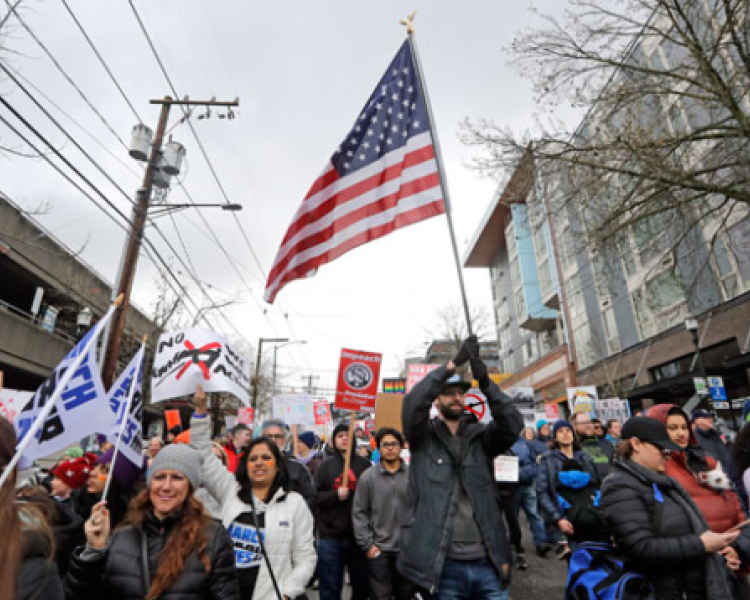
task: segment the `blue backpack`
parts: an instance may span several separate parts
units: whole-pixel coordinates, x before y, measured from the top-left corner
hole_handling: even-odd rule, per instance
[[[587,542],[581,544],[571,556],[565,595],[566,600],[656,600],[656,594],[650,581],[640,574],[627,569],[624,559],[611,544],[599,542]],[[655,482],[653,488],[655,502],[655,512],[652,518],[655,530],[660,530],[664,507],[664,497]]]
[[[644,576],[626,569],[624,562],[612,545],[600,542],[587,542],[581,544],[571,556],[565,594],[566,600],[655,600],[656,597],[652,585]]]

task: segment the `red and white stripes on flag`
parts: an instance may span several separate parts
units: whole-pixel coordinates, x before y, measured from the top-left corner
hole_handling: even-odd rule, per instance
[[[336,259],[355,247],[384,236],[397,229],[445,213],[445,206],[434,146],[409,47],[405,43],[361,113],[352,130],[330,160],[327,167],[310,188],[284,238],[269,276],[265,292],[265,300],[271,304],[280,290],[290,281],[314,275],[320,266]]]
[[[286,234],[268,279],[265,295],[266,302],[272,303],[282,287],[292,280],[313,276],[320,266],[336,259],[355,247],[384,236],[399,228],[445,213],[442,191],[430,131],[425,132],[413,138],[403,148],[384,155],[378,162],[342,178],[330,164],[312,186]]]

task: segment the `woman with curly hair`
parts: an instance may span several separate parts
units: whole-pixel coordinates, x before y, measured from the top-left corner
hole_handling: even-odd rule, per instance
[[[81,600],[105,598],[109,600],[239,600],[239,592],[231,541],[226,531],[206,514],[202,504],[193,496],[201,481],[201,457],[197,451],[185,445],[172,445],[159,452],[148,471],[146,488],[131,501],[127,516],[121,527],[110,533],[110,517],[105,501],[96,504],[85,526],[87,545],[73,556],[65,580],[66,597]]]
[[[221,503],[221,520],[230,533],[233,541],[242,600],[294,599],[304,594],[306,585],[312,576],[317,562],[313,541],[313,519],[305,501],[299,493],[288,490],[289,484],[284,460],[277,446],[270,438],[262,437],[253,440],[239,457],[236,472],[230,473],[213,454],[210,438],[210,420],[206,412],[206,397],[200,386],[195,395],[195,412],[191,421],[192,443],[202,453],[205,460],[203,469],[206,490]]]
[[[0,584],[0,600],[63,600],[63,591],[54,561],[54,544],[51,530],[43,514],[31,504],[16,499],[16,473],[12,472],[0,489]],[[14,455],[17,443],[15,432],[12,425],[0,416],[0,473],[4,470]]]

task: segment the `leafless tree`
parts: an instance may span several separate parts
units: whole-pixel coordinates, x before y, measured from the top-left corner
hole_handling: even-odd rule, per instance
[[[486,174],[500,174],[516,167],[524,153],[531,156],[553,202],[550,208],[553,219],[562,220],[566,209],[576,215],[582,241],[597,247],[618,245],[621,254],[634,251],[626,242],[654,246],[666,257],[671,254],[675,263],[707,261],[703,234],[718,253],[719,232],[740,227],[732,242],[739,243],[750,229],[746,218],[750,204],[750,8],[747,0],[569,0],[569,7],[562,19],[541,15],[545,25],[522,32],[511,47],[518,68],[532,80],[539,116],[534,130],[523,134],[485,119],[464,122],[462,141],[481,150],[473,165]],[[573,129],[561,121],[562,113],[570,108],[588,111]]]

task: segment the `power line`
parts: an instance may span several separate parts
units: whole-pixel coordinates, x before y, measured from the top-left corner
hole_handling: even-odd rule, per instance
[[[53,63],[57,69],[74,88],[79,94],[84,101],[99,118],[102,122],[118,140],[123,147],[128,148],[125,143],[109,123],[67,73],[45,45],[41,41],[21,17],[15,6],[11,4],[10,0],[5,0],[6,4],[13,13],[19,22],[45,53]]]
[[[139,123],[143,123],[142,119],[106,63],[93,42],[68,4],[66,0],[61,0],[73,20],[88,43],[94,53],[127,104],[135,116]]]

